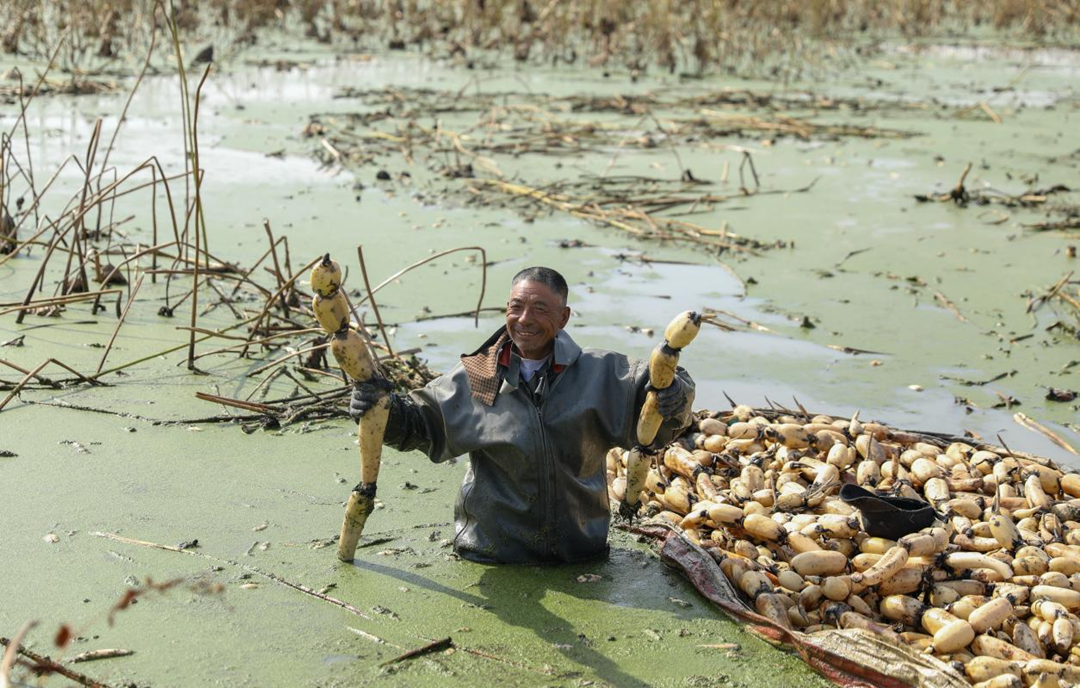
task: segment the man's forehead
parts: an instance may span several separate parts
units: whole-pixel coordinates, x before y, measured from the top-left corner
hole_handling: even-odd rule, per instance
[[[525,279],[513,285],[510,295],[510,299],[562,301],[557,293],[547,285],[541,282]]]

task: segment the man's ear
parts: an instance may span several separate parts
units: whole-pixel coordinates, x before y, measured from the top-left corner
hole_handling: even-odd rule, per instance
[[[564,328],[568,322],[571,314],[571,309],[567,306],[565,306],[562,313],[560,325],[560,329]]]

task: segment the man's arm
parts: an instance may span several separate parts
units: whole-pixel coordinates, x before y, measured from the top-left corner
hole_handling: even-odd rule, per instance
[[[383,443],[401,451],[421,450],[427,453],[431,443],[431,432],[428,427],[420,406],[412,397],[407,395],[391,394],[391,401],[388,419]]]
[[[384,444],[404,452],[418,450],[424,452],[434,462],[445,461],[453,456],[447,448],[446,430],[439,398],[445,394],[445,386],[453,384],[447,376],[441,376],[423,388],[404,395],[391,392],[389,412],[383,440]],[[378,383],[355,383],[348,413],[357,423],[366,411],[373,406],[384,388]]]

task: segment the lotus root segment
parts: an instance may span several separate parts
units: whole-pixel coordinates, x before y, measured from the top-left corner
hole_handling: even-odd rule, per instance
[[[348,327],[349,321],[349,310],[348,303],[343,292],[339,289],[331,296],[324,296],[316,294],[313,299],[313,310],[317,321],[324,330],[330,333],[338,332]]]
[[[375,490],[375,485],[368,486],[361,483],[351,493],[346,508],[338,545],[337,555],[340,560],[348,562],[353,560],[358,542],[363,532],[368,517],[374,508]]]
[[[637,443],[627,456],[625,496],[620,505],[620,514],[630,519],[637,510],[641,490],[645,485],[651,458],[647,449],[653,442],[663,421],[658,406],[657,390],[669,388],[674,379],[678,363],[680,350],[693,341],[700,328],[701,316],[694,312],[687,311],[674,318],[665,330],[665,340],[657,345],[651,353],[649,363],[649,386],[636,426]]]
[[[654,349],[650,357],[649,366],[650,385],[653,389],[648,392],[637,424],[637,439],[639,444],[646,447],[652,444],[663,420],[659,412],[657,400],[654,390],[665,389],[671,385],[674,378],[679,358],[679,352],[693,341],[700,329],[701,316],[693,311],[687,311],[674,318],[665,330],[665,342]]]
[[[312,289],[317,295],[327,297],[337,292],[341,285],[342,272],[339,264],[331,259],[328,252],[314,268],[310,276],[310,284]]]
[[[374,363],[363,340],[357,332],[349,327],[349,307],[341,288],[341,268],[327,253],[312,270],[310,284],[315,294],[312,306],[317,320],[330,337],[330,349],[339,366],[355,382],[366,382],[377,376]],[[353,489],[347,504],[336,555],[343,561],[352,561],[367,519],[374,507],[377,479],[381,461],[382,442],[388,416],[389,396],[384,393],[363,416],[358,424],[359,442],[361,457],[361,482]]]

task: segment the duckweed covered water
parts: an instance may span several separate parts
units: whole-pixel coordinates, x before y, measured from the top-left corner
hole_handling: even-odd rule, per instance
[[[975,164],[967,186],[991,185],[1010,193],[1077,181],[1077,53],[894,49],[877,61],[797,86],[822,94],[928,103],[922,108],[810,113],[815,121],[857,123],[919,132],[909,139],[724,138],[671,148],[498,160],[503,172],[539,186],[579,174],[632,174],[674,178],[687,168],[721,193],[737,192],[742,149],[751,150],[763,189],[797,189],[818,178],[811,192],[729,200],[693,222],[794,246],[743,259],[676,244],[645,243],[564,215],[465,205],[428,192],[451,184],[400,158],[357,168],[321,167],[313,156],[319,142],[300,135],[311,114],[362,110],[361,100],[334,97],[342,88],[417,87],[499,93],[688,95],[723,88],[781,91],[780,85],[717,76],[700,82],[583,70],[513,69],[467,71],[400,53],[356,61],[309,48],[290,56],[310,66],[283,71],[233,64],[210,78],[201,128],[208,232],[214,254],[247,265],[265,250],[264,218],[290,239],[294,267],[328,250],[350,268],[350,285],[359,285],[354,247],[362,243],[375,282],[431,251],[482,244],[491,262],[484,306],[500,306],[510,277],[527,264],[554,265],[571,283],[571,333],[580,343],[646,356],[662,326],[680,309],[713,307],[753,320],[770,332],[707,329],[681,360],[698,382],[697,407],[726,408],[725,392],[739,403],[793,405],[793,395],[809,409],[883,419],[894,425],[958,433],[968,430],[1071,465],[1075,457],[1010,418],[1022,410],[1080,448],[1077,406],[1045,400],[1046,386],[1080,389],[1080,344],[1053,329],[1049,308],[1028,316],[1023,292],[1038,294],[1077,266],[1065,251],[1078,237],[1021,227],[1044,218],[1039,210],[1005,209],[1006,220],[979,207],[915,203],[914,194],[951,189],[967,161]],[[386,451],[377,510],[354,565],[338,564],[331,548],[312,548],[337,533],[343,501],[359,470],[354,428],[347,422],[309,423],[246,435],[234,425],[155,425],[145,419],[193,419],[223,412],[193,396],[197,390],[243,398],[258,384],[243,377],[264,362],[223,355],[199,360],[205,375],[189,374],[178,351],[107,377],[110,387],[26,392],[0,414],[0,474],[4,553],[0,623],[8,637],[27,619],[41,619],[29,647],[48,654],[57,625],[69,622],[79,635],[72,652],[115,646],[135,650],[129,657],[76,666],[111,685],[521,685],[806,686],[824,683],[794,656],[774,650],[719,614],[632,537],[615,531],[608,561],[567,567],[483,567],[451,558],[452,506],[465,464],[432,466],[420,456]],[[418,347],[435,369],[446,369],[500,325],[496,316],[413,321],[419,315],[464,312],[476,305],[481,270],[461,252],[419,269],[381,292],[380,306],[398,349]],[[96,367],[115,324],[114,314],[75,305],[61,319],[0,317],[0,343],[25,334],[23,347],[0,347],[0,357],[27,368],[52,355],[85,371]],[[125,171],[154,153],[173,172],[183,169],[177,79],[149,77],[136,96],[111,163]],[[124,96],[37,99],[27,113],[36,170],[53,170],[69,152],[81,154],[97,117],[113,128]],[[146,286],[109,357],[110,367],[185,342],[186,310],[171,320],[156,315],[164,286]],[[149,578],[223,585],[220,594],[182,587],[145,597],[107,623],[107,612],[128,586]],[[42,257],[39,251],[0,266],[0,301],[20,300]],[[148,241],[147,197],[134,195],[116,204],[129,239]],[[355,604],[370,620],[268,580],[250,566]],[[196,556],[134,546],[94,535],[98,531],[172,546],[197,539]],[[458,649],[384,666],[405,651],[449,635]],[[952,115],[983,99],[1001,119]],[[235,322],[225,309],[214,310],[199,326],[220,328]],[[26,402],[78,405],[139,416],[105,415]],[[57,182],[73,193],[82,177],[73,167]],[[471,115],[443,116],[444,127],[466,126]],[[294,386],[276,381],[267,394],[286,397]],[[0,127],[10,128],[15,112],[0,109]],[[957,318],[934,293],[946,295],[965,320]],[[852,356],[829,345],[879,352]],[[1000,394],[1021,404],[996,410]],[[585,247],[561,248],[562,239],[579,239]]]

